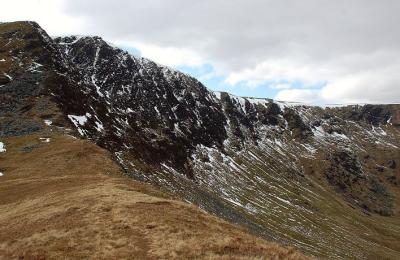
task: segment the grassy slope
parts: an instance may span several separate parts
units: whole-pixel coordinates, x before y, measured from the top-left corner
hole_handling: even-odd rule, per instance
[[[282,243],[286,243],[308,254],[323,258],[335,259],[399,259],[400,253],[400,220],[399,216],[400,194],[400,187],[387,182],[387,176],[399,176],[399,168],[391,169],[387,168],[387,162],[391,159],[399,160],[400,156],[398,148],[377,145],[373,140],[367,140],[368,136],[362,131],[351,130],[352,136],[366,152],[360,150],[357,154],[361,161],[365,172],[379,179],[393,196],[394,201],[393,216],[388,217],[366,211],[349,203],[346,197],[331,186],[324,175],[327,162],[325,158],[330,151],[340,147],[336,142],[328,142],[325,148],[315,143],[315,147],[321,147],[318,153],[310,155],[302,150],[302,145],[291,140],[287,142],[282,141],[283,145],[276,144],[273,138],[267,137],[273,142],[264,148],[261,143],[258,147],[250,146],[248,150],[244,149],[239,152],[231,152],[237,164],[233,167],[228,163],[222,164],[217,151],[204,152],[211,164],[199,162],[196,171],[204,189],[214,190],[217,196],[226,197],[232,200],[236,207],[236,211],[241,213],[248,219],[262,226],[261,231],[267,230],[273,239]],[[295,174],[289,167],[297,158],[301,158],[305,177]],[[388,134],[392,132],[394,137],[399,136],[398,130],[388,125],[385,130]],[[384,172],[379,172],[374,168],[378,165],[386,165]],[[392,142],[399,148],[398,138]],[[371,192],[371,197],[375,198],[375,194]]]
[[[139,258],[216,258],[237,259],[282,258],[301,259],[305,257],[291,249],[284,248],[249,235],[242,229],[207,214],[195,207],[177,200],[171,196],[145,184],[123,177],[119,168],[111,159],[109,154],[92,143],[54,132],[42,132],[41,134],[18,137],[2,138],[8,151],[0,154],[0,167],[4,175],[0,179],[0,248],[0,258],[7,259],[21,257],[33,259],[44,258]],[[39,137],[51,137],[50,143],[40,142]]]

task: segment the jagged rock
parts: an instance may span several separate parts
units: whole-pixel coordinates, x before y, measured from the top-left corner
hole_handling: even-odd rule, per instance
[[[376,126],[380,124],[387,124],[387,123],[391,117],[392,113],[390,108],[388,106],[382,105],[365,105],[363,106],[356,106],[348,107],[345,112],[345,116],[352,120],[358,121],[362,120]]]
[[[392,169],[395,169],[397,165],[396,166],[396,161],[394,160],[390,160],[388,163],[388,167]]]
[[[312,122],[311,125],[313,128],[318,127],[320,127],[322,123],[322,121],[320,120],[316,120]]]
[[[388,119],[388,123],[394,126],[395,126],[399,127],[400,125],[400,108],[397,106],[391,106],[392,115],[391,116],[389,120]]]
[[[0,137],[18,136],[30,134],[40,131],[43,127],[39,122],[32,120],[26,119],[24,120],[3,120],[1,124],[0,125]]]
[[[4,75],[5,74],[0,71],[0,85],[2,85],[6,84],[10,82],[10,79]]]
[[[343,130],[338,126],[334,125],[323,124],[322,126],[325,132],[329,133],[327,134],[332,134],[336,133],[339,134],[343,134]]]
[[[347,186],[350,186],[352,182],[356,181],[360,179],[365,179],[365,175],[361,168],[361,164],[355,155],[353,155],[350,151],[346,150],[339,150],[329,155],[328,160],[332,161],[333,163],[332,167],[334,167],[337,169],[341,168],[343,170],[350,175],[344,174],[338,177],[337,181],[335,178],[337,176],[333,175],[337,171],[331,171],[327,172],[327,176],[328,180],[332,183],[336,183],[345,190]],[[340,172],[343,173],[345,172]]]
[[[332,115],[328,113],[324,113],[322,116],[322,119],[327,120],[333,117],[332,116]]]
[[[385,168],[383,166],[379,165],[378,165],[374,168],[379,172],[384,172]]]
[[[308,137],[313,135],[313,134],[310,127],[304,123],[302,119],[293,109],[288,108],[284,110],[283,116],[286,120],[288,124],[289,129],[293,132],[293,137],[298,138],[304,139]]]
[[[259,119],[262,124],[271,125],[278,125],[279,123],[279,115],[283,114],[280,108],[277,104],[273,103],[269,103],[266,107],[262,106],[257,107],[257,108],[259,111],[259,116],[258,121]]]

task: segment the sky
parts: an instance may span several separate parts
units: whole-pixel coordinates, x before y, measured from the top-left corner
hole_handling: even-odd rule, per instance
[[[2,11],[0,21],[35,20],[52,36],[72,35],[97,35],[135,55],[139,55],[190,74],[197,78],[212,90],[225,91],[242,96],[266,97],[281,100],[321,104],[344,103],[400,103],[400,95],[400,1],[395,0],[200,0],[65,0],[1,0]]]

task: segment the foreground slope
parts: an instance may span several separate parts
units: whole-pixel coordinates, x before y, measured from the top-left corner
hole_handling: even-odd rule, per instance
[[[149,259],[158,258],[234,258],[239,259],[276,258],[305,259],[299,253],[262,240],[249,235],[241,228],[234,226],[209,215],[195,207],[177,200],[169,194],[160,191],[148,185],[122,177],[122,171],[112,160],[108,152],[87,141],[79,140],[58,130],[50,131],[51,127],[36,134],[4,138],[0,139],[5,145],[5,152],[0,153],[0,166],[4,175],[0,177],[0,246],[0,259],[20,258],[27,259],[94,258],[98,259],[123,258]]]
[[[210,91],[194,78],[142,58],[138,58],[108,44],[98,37],[67,37],[52,39],[35,23],[0,24],[0,69],[3,74],[0,84],[0,137],[36,133],[43,128],[43,119],[61,127],[72,127],[77,135],[91,140],[112,153],[113,157],[129,176],[161,187],[215,215],[243,226],[258,236],[294,246],[308,254],[320,257],[398,259],[400,255],[400,221],[399,217],[400,189],[400,105],[358,105],[325,109],[264,99],[245,98]]]

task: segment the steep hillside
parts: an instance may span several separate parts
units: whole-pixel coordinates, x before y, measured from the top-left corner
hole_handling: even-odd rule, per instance
[[[400,257],[400,225],[399,210],[400,188],[400,105],[361,105],[324,108],[261,99],[237,97],[229,94],[210,91],[194,78],[142,58],[134,57],[96,37],[65,37],[52,40],[34,23],[0,24],[0,71],[4,76],[1,82],[0,136],[31,134],[41,130],[45,120],[61,127],[72,127],[77,135],[90,140],[111,152],[127,175],[163,188],[213,214],[243,226],[258,236],[294,246],[310,255],[333,258],[377,258],[396,259]]]
[[[35,134],[0,138],[6,149],[0,153],[0,164],[3,174],[0,178],[0,253],[0,259],[63,259],[67,258],[82,259],[92,258],[99,259],[163,259],[167,258],[248,259],[274,258],[307,259],[292,249],[286,249],[247,234],[244,229],[234,226],[209,215],[195,207],[177,200],[171,195],[145,184],[123,177],[120,167],[113,162],[109,153],[90,142],[77,139],[69,135],[67,130],[46,126],[43,130]]]

